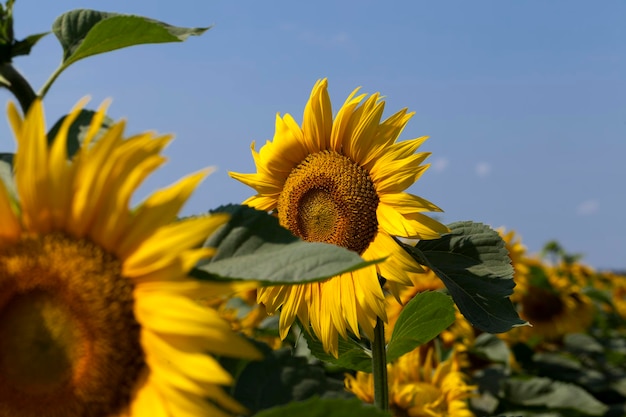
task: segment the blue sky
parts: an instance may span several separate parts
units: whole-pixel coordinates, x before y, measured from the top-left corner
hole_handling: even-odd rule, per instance
[[[385,2],[363,1],[176,1],[147,0],[68,1],[40,2],[17,0],[15,14],[17,38],[48,30],[56,16],[75,7],[140,14],[180,26],[215,26],[204,35],[180,44],[138,46],[81,61],[63,73],[46,98],[49,125],[84,95],[92,95],[92,108],[108,97],[114,98],[110,113],[113,118],[128,117],[129,132],[148,130],[176,133],[177,138],[166,152],[171,161],[142,186],[139,197],[209,164],[219,169],[202,184],[185,209],[185,214],[198,213],[231,202],[241,202],[252,190],[228,178],[227,171],[254,172],[249,142],[262,143],[273,136],[275,112],[290,113],[299,121],[311,88],[318,78],[327,77],[335,110],[356,86],[369,93],[379,91],[387,98],[386,115],[405,107],[416,113],[401,137],[431,136],[421,149],[432,153],[430,170],[409,190],[444,208],[444,222],[469,219],[517,230],[531,253],[538,251],[547,240],[558,239],[567,251],[584,253],[586,262],[597,268],[626,269],[626,196],[623,183],[626,179],[626,26],[626,3],[619,1],[451,1],[441,2],[409,1]],[[52,34],[34,48],[30,57],[17,58],[15,64],[38,90],[61,60],[61,50]],[[14,147],[5,119],[0,121],[0,150],[10,150]]]

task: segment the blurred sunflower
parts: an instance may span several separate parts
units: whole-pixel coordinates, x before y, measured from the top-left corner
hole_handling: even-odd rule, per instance
[[[202,415],[225,416],[246,411],[220,388],[233,380],[207,352],[252,358],[259,354],[228,328],[215,311],[199,306],[190,295],[218,293],[226,288],[187,279],[187,271],[199,260],[210,256],[214,250],[197,246],[228,218],[220,215],[201,217],[172,223],[181,207],[207,172],[196,173],[153,195],[132,211],[128,202],[141,181],[165,161],[160,153],[171,137],[143,134],[123,139],[124,122],[115,124],[95,142],[104,116],[104,106],[94,115],[83,146],[70,163],[66,152],[68,128],[81,112],[78,105],[65,120],[52,144],[48,147],[42,103],[36,100],[23,120],[13,105],[9,105],[9,116],[17,141],[15,165],[16,196],[11,195],[0,180],[0,379],[0,417],[198,416]]]
[[[421,212],[442,210],[425,199],[403,192],[422,175],[429,165],[421,165],[429,153],[414,153],[427,137],[395,142],[412,115],[403,109],[381,122],[384,104],[378,93],[371,96],[351,94],[333,119],[326,79],[316,82],[304,111],[302,129],[289,114],[282,117],[277,115],[275,136],[256,152],[254,141],[251,146],[257,172],[252,174],[229,173],[232,177],[255,189],[258,193],[243,203],[264,211],[275,211],[282,225],[304,240],[335,244],[359,253],[366,260],[387,258],[385,262],[323,281],[309,284],[263,288],[259,290],[258,301],[264,304],[270,314],[281,308],[280,324],[281,338],[285,337],[296,316],[308,328],[309,323],[327,351],[337,356],[338,334],[345,338],[348,330],[359,337],[360,329],[371,339],[377,317],[386,320],[384,295],[379,280],[379,274],[390,283],[392,290],[397,291],[397,285],[412,285],[406,272],[419,272],[421,267],[393,240],[392,235],[416,239],[433,239],[448,231],[446,227]]]
[[[502,227],[497,230],[505,242],[505,246],[511,259],[512,266],[514,267],[515,279],[524,279],[520,276],[528,274],[529,270],[527,265],[526,248],[522,243],[521,238],[516,234],[514,230],[511,230],[507,232]]]
[[[626,319],[626,275],[610,272],[604,272],[600,274],[605,282],[608,281],[612,300],[614,307],[617,313],[622,319]]]
[[[432,348],[424,346],[400,357],[396,362],[387,365],[389,386],[389,404],[393,415],[397,417],[474,417],[468,406],[467,400],[474,395],[476,387],[467,384],[468,377],[463,373],[456,352],[452,351],[450,357],[442,362],[435,358]],[[371,373],[356,372],[356,376],[347,375],[344,381],[347,389],[365,402],[373,403],[374,399],[373,377]]]
[[[520,280],[516,280],[517,285],[510,299],[517,304],[520,317],[528,321],[532,326],[518,327],[500,336],[512,342],[535,340],[557,341],[566,334],[586,331],[592,322],[595,311],[595,307],[592,301],[582,290],[580,286],[573,282],[557,268],[543,265],[540,261],[528,260],[529,273]]]

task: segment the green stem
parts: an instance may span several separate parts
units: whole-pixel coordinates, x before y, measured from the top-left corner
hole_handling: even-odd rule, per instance
[[[6,87],[17,99],[23,111],[25,115],[32,103],[37,97],[33,89],[23,76],[13,67],[11,63],[4,63],[0,65],[0,85]]]
[[[54,71],[45,83],[41,88],[38,94],[40,96],[39,97],[43,98],[47,93],[49,89],[60,74],[65,70],[66,66],[62,64]]]
[[[372,342],[372,368],[374,384],[374,402],[377,407],[383,410],[389,410],[389,397],[386,358],[386,349],[384,331],[384,322],[378,317],[374,331],[374,339]]]

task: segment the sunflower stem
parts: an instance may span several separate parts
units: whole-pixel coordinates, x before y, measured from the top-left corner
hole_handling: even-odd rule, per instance
[[[0,65],[0,87],[5,87],[13,94],[20,104],[20,105],[25,115],[30,106],[37,96],[30,85],[24,77],[13,67],[11,63],[4,63]]]
[[[386,349],[384,331],[384,323],[381,318],[377,318],[376,325],[374,331],[374,339],[372,343],[372,368],[374,384],[374,402],[377,407],[385,411],[389,409],[389,403],[388,382],[386,360]]]

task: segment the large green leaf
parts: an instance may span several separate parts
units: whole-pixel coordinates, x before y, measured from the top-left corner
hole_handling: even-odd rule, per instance
[[[265,410],[253,416],[256,417],[282,417],[286,416],[309,417],[350,417],[354,416],[363,417],[389,417],[392,415],[387,411],[383,411],[371,405],[368,405],[357,399],[334,399],[312,398],[308,400],[300,402],[294,402],[287,405]]]
[[[215,256],[205,262],[192,271],[192,275],[201,279],[252,280],[260,281],[264,285],[292,284],[323,280],[341,273],[352,271],[377,262],[366,262],[356,253],[334,245],[315,242],[304,242],[279,225],[278,219],[264,212],[246,206],[231,205],[217,208],[214,212],[230,213],[231,219],[227,224],[207,239],[205,246],[217,248]]]
[[[84,9],[76,9],[63,14],[54,21],[52,30],[58,39],[63,49],[63,57],[62,62],[39,92],[39,96],[43,97],[57,77],[68,67],[75,62],[87,57],[135,45],[177,42],[182,42],[190,36],[199,36],[211,27],[197,28],[187,28],[174,26],[141,16],[127,15]]]
[[[68,157],[71,158],[80,148],[87,133],[92,120],[96,112],[91,110],[82,109],[78,116],[70,126],[67,138],[67,149]],[[52,144],[63,122],[67,116],[67,115],[59,119],[47,134],[48,144]],[[93,143],[101,137],[114,123],[112,119],[105,115],[101,128],[92,142]]]
[[[311,352],[316,358],[342,368],[371,373],[372,359],[371,351],[357,341],[350,338],[346,340],[340,336],[338,340],[338,358],[326,353],[321,342],[312,334],[303,330],[302,334],[305,338],[308,346]]]
[[[455,311],[453,302],[449,296],[439,292],[424,292],[417,295],[405,305],[395,325],[387,350],[387,362],[393,361],[406,353],[431,340],[454,322],[455,318]]]
[[[118,14],[85,9],[78,9],[65,13],[57,18],[53,24],[52,29],[63,47],[63,65],[67,66],[74,62],[90,56],[140,44],[176,42],[180,42],[193,35],[200,35],[210,28],[189,28],[177,27],[141,16]]]
[[[602,416],[608,410],[607,406],[603,404],[586,391],[578,386],[540,377],[533,377],[528,379],[516,378],[510,378],[502,381],[502,387],[505,398],[512,403],[529,407],[544,407],[548,410],[568,410],[592,416]]]
[[[451,233],[435,240],[419,241],[416,246],[402,244],[405,249],[420,263],[428,266],[441,278],[463,315],[475,326],[484,331],[495,333],[505,332],[514,327],[528,324],[520,318],[508,297],[512,294],[514,285],[512,268],[504,242],[496,231],[483,224],[466,221],[449,224]]]

